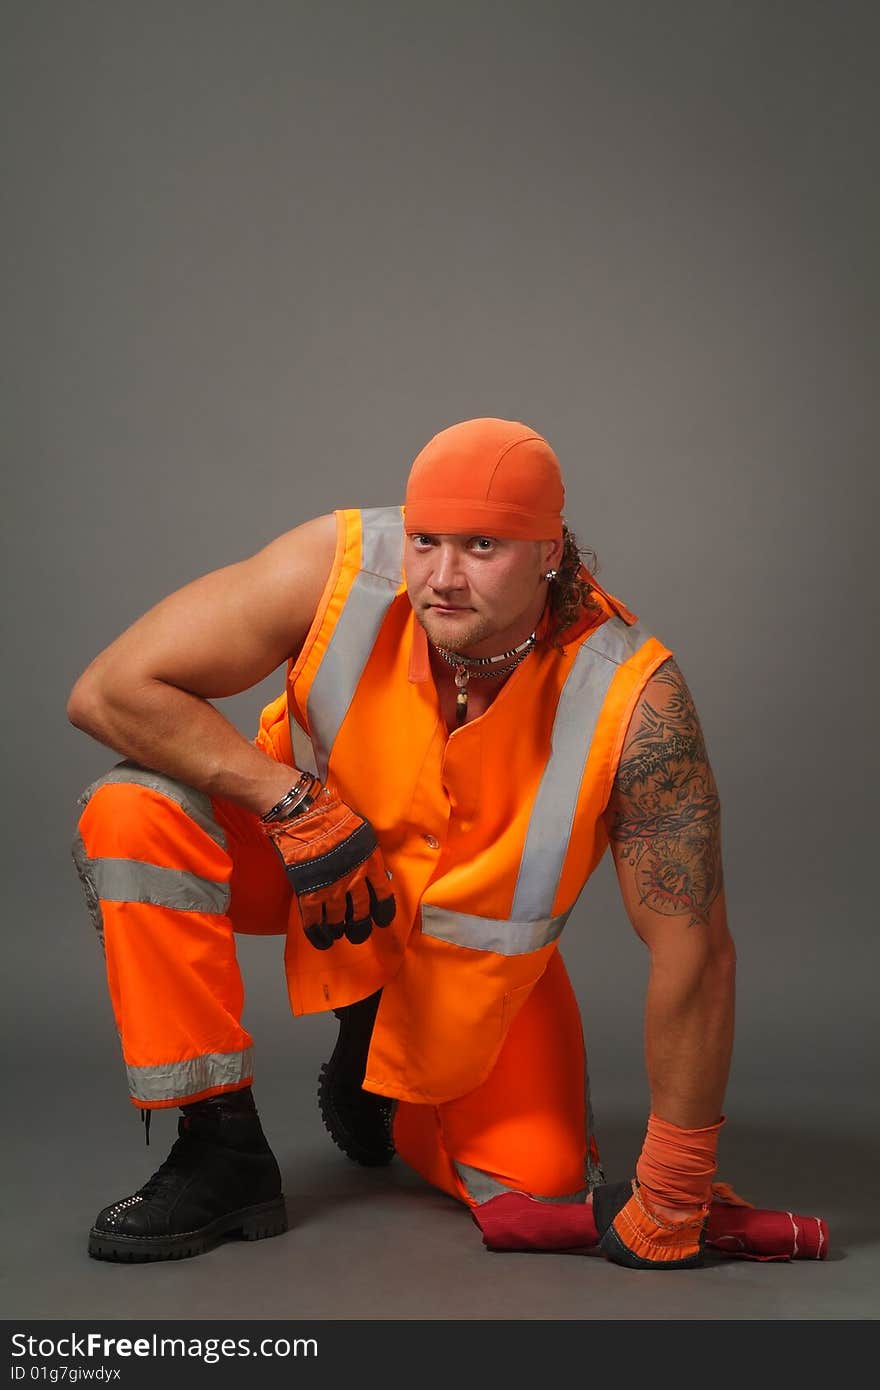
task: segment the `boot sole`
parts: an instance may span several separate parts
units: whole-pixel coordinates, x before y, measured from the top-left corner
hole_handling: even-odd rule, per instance
[[[348,1158],[362,1166],[372,1167],[389,1165],[395,1156],[396,1151],[389,1135],[386,1148],[380,1153],[359,1144],[345,1125],[332,1102],[331,1093],[332,1078],[329,1065],[325,1063],[320,1067],[317,1096],[319,1108],[325,1128],[334,1142]]]
[[[273,1201],[248,1207],[225,1215],[197,1230],[173,1236],[117,1236],[92,1228],[89,1233],[88,1254],[95,1259],[130,1263],[182,1259],[198,1255],[216,1246],[228,1237],[237,1236],[245,1240],[258,1240],[286,1233],[288,1226],[285,1199],[281,1196]]]

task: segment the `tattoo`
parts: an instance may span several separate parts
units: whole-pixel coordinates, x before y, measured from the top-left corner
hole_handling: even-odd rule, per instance
[[[661,914],[671,916],[689,915],[688,926],[708,922],[709,911],[723,883],[720,844],[720,803],[694,703],[675,661],[667,660],[650,680],[653,704],[643,698],[627,734],[610,803],[609,834],[617,858],[629,865],[641,903]]]

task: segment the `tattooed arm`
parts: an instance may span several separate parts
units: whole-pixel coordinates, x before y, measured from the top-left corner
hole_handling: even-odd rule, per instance
[[[606,825],[623,898],[631,923],[650,951],[651,965],[646,1004],[645,1039],[647,1068],[653,1113],[686,1129],[713,1125],[721,1115],[733,1040],[735,954],[726,919],[720,840],[720,803],[693,700],[675,661],[670,659],[658,668],[641,695],[628,728],[606,816]]]

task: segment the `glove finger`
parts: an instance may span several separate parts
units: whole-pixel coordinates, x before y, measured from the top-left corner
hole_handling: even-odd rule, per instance
[[[380,900],[370,878],[366,878],[366,883],[369,899],[369,911],[372,919],[378,927],[387,927],[392,921],[396,913],[396,901],[393,893]]]
[[[304,934],[312,946],[319,950],[327,950],[333,945],[336,938],[326,920],[326,905],[321,903],[321,915],[319,920],[307,920],[314,915],[307,910],[311,906],[314,911],[318,904],[314,902],[310,904],[300,904]]]
[[[328,900],[315,896],[298,899],[306,936],[317,949],[326,950],[342,937],[344,926],[343,920],[328,920]],[[331,898],[329,905],[332,918],[342,917],[341,905],[337,911],[333,911],[334,905]],[[320,908],[320,918],[316,917]]]
[[[344,933],[350,944],[362,944],[370,935],[372,931],[372,925],[369,915],[356,918],[354,914],[354,900],[351,892],[347,892],[344,928]]]

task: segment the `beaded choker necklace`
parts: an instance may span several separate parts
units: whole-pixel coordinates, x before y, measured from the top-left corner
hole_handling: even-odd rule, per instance
[[[468,702],[468,682],[470,677],[481,679],[488,678],[499,678],[512,672],[525,658],[536,644],[537,638],[534,631],[525,641],[516,647],[496,656],[468,657],[432,643],[439,654],[448,664],[455,668],[456,702],[456,723],[459,727],[466,717]]]

